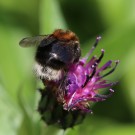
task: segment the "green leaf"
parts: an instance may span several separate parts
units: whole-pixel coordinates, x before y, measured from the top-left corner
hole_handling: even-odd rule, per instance
[[[125,135],[134,135],[135,130],[134,126],[135,126],[134,124],[125,124],[119,123],[110,119],[108,119],[104,117],[96,117],[95,115],[93,116],[87,117],[85,121],[82,125],[80,125],[79,131],[79,135],[83,134],[86,135],[92,134],[93,135],[120,135],[120,134]]]
[[[135,131],[134,125],[121,125],[123,124],[119,125],[115,124],[117,125],[113,125],[106,127],[102,128],[104,129],[98,130],[97,131],[97,132],[92,135],[109,135],[107,134],[112,135],[116,134],[114,135],[121,135],[119,134],[126,135],[130,135],[128,134],[133,135],[134,135]]]
[[[125,63],[123,67],[125,72],[125,74],[122,80],[122,84],[124,85],[122,85],[124,96],[125,96],[125,100],[126,100],[128,104],[128,108],[129,108],[131,113],[135,120],[135,96],[134,98],[135,94],[135,84],[134,80],[135,76],[135,64],[134,60],[135,56],[135,46],[134,48],[135,43],[134,42],[133,46],[128,54],[126,58]]]
[[[128,23],[132,21],[134,22],[135,21],[135,17],[134,15],[135,9],[133,5],[135,4],[135,1],[133,0],[126,1],[120,0],[106,1],[108,0],[101,0],[103,1],[98,1],[99,8],[102,18],[104,22],[108,27],[108,25],[115,26],[113,25],[119,26],[117,25],[121,26],[121,24],[126,23]]]
[[[9,13],[14,13],[15,11],[17,15],[17,13],[22,14],[24,14],[30,16],[28,17],[35,16],[35,14],[38,8],[38,0],[34,0],[33,2],[33,0],[29,0],[29,2],[26,0],[18,0],[20,1],[16,0],[12,0],[8,1],[2,0],[0,2],[1,9],[6,10],[11,12]]]
[[[58,28],[65,29],[66,27],[66,23],[62,14],[61,11],[60,7],[59,2],[58,0],[42,0],[40,3],[40,14],[39,12],[40,18],[40,32],[43,34],[47,34],[51,33],[56,29],[60,29]]]
[[[15,106],[17,105],[13,103],[12,100],[5,89],[0,85],[0,122],[1,120],[0,125],[0,135],[17,135],[17,131],[20,125],[21,121],[21,116],[22,118],[21,112],[19,108],[20,107]]]
[[[75,126],[75,127],[67,129],[65,132],[65,135],[79,135],[80,131],[79,133],[79,126]]]
[[[2,124],[0,127],[0,131],[4,134],[9,135],[7,134],[13,135],[17,134],[18,130],[19,128],[21,132],[21,133],[29,131],[28,133],[33,133],[34,129],[33,126],[35,125],[33,124],[40,120],[38,119],[32,118],[33,114],[36,110],[35,103],[35,98],[36,84],[33,78],[32,77],[32,69],[33,57],[32,48],[26,49],[20,47],[19,45],[19,41],[27,35],[29,33],[24,31],[20,28],[12,27],[4,24],[0,26],[0,30],[1,28],[0,34],[1,38],[0,43],[1,44],[0,49],[0,82],[1,80],[0,85],[2,85],[4,89],[4,90],[0,92],[4,92],[4,94],[1,93],[2,97],[0,100],[5,100],[0,102],[0,113]],[[18,100],[22,100],[21,104],[19,104]],[[18,95],[19,92],[20,98]],[[22,119],[22,124],[21,122]]]
[[[16,101],[16,95],[19,85],[25,81],[25,78],[27,78],[27,76],[32,74],[32,68],[31,70],[33,58],[32,54],[32,50],[28,49],[21,48],[19,45],[19,41],[27,35],[28,35],[27,32],[25,32],[22,30],[18,28],[12,27],[5,25],[0,25],[0,30],[1,28],[0,35],[1,39],[0,42],[1,46],[0,47],[0,74],[2,82],[5,88],[8,92],[11,97]]]

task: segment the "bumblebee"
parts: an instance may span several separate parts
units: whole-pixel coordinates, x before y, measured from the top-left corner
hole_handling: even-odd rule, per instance
[[[62,78],[70,65],[76,62],[78,62],[79,59],[81,54],[80,45],[78,37],[72,31],[68,30],[56,29],[52,34],[46,35],[42,35],[34,37],[27,37],[21,40],[19,44],[21,45],[19,46],[25,47],[36,46],[37,50],[36,49],[35,60],[34,70],[36,74],[36,76],[45,81],[53,82],[58,81]]]

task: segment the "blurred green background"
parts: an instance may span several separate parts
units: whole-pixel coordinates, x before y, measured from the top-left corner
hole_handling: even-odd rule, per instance
[[[120,59],[120,63],[117,69],[108,79],[114,81],[118,80],[119,81],[118,85],[114,87],[115,91],[114,95],[104,102],[96,103],[93,107],[94,115],[88,115],[84,122],[80,125],[72,129],[68,129],[65,133],[67,135],[115,135],[135,135],[135,0],[57,0],[0,0],[0,135],[55,135],[60,135],[64,132],[53,126],[46,126],[40,119],[40,117],[36,110],[37,105],[39,98],[39,93],[36,91],[37,87],[36,80],[32,72],[32,65],[34,61],[34,54],[35,48],[21,48],[18,44],[21,39],[28,36],[32,36],[42,34],[47,34],[52,33],[56,28],[69,29],[75,32],[80,39],[83,55],[89,50],[97,35],[101,35],[102,39],[95,52],[98,56],[100,53],[100,49],[104,48],[106,52],[103,61]]]

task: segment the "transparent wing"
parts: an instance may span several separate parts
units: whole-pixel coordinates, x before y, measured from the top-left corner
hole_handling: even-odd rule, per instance
[[[47,35],[39,35],[41,36],[31,37],[27,37],[23,39],[19,42],[19,44],[21,47],[25,47],[38,46],[41,42],[43,39],[47,37]]]

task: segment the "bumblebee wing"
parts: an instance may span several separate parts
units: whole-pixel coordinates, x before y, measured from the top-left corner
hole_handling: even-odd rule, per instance
[[[41,41],[45,38],[48,36],[47,35],[39,35],[41,36],[31,37],[27,37],[23,39],[19,42],[19,45],[22,47],[27,47],[36,46],[40,45]]]

